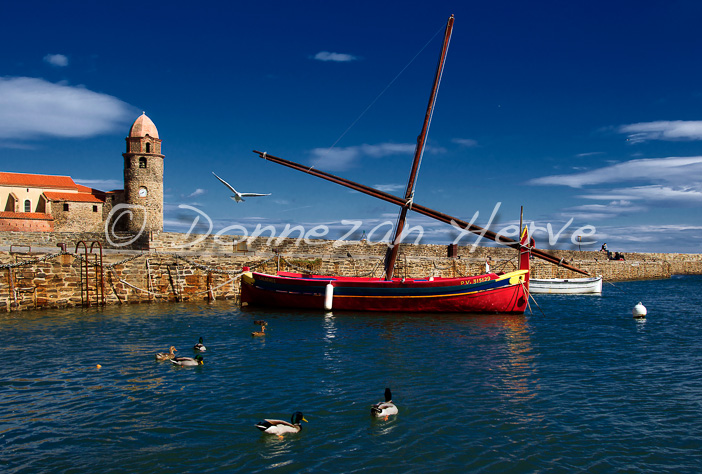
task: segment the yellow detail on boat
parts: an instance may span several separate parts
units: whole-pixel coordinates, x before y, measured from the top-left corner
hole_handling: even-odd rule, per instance
[[[253,272],[245,272],[244,274],[243,272],[241,279],[248,284],[253,284],[255,280],[254,279],[252,273]]]
[[[498,277],[495,281],[501,281],[509,278],[509,285],[515,285],[519,283],[524,282],[525,276],[530,270],[518,270],[516,271],[507,273]]]

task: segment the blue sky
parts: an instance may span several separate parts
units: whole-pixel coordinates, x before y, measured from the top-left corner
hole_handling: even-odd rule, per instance
[[[4,5],[5,24],[0,33],[0,151],[3,171],[68,175],[78,182],[105,190],[121,188],[124,139],[131,124],[144,110],[158,128],[165,156],[165,229],[187,232],[197,214],[182,204],[199,209],[213,220],[214,232],[235,224],[253,232],[257,224],[291,225],[330,227],[330,239],[349,232],[355,226],[341,221],[360,221],[358,228],[381,238],[399,211],[394,206],[260,159],[250,151],[257,149],[402,196],[417,136],[421,129],[446,19],[455,13],[454,32],[416,190],[415,202],[498,231],[518,222],[521,205],[527,222],[534,222],[538,247],[576,248],[577,234],[596,243],[582,248],[598,249],[603,241],[614,251],[702,252],[702,72],[701,3],[694,1],[643,2],[522,2],[333,2],[148,2],[27,2]],[[457,237],[457,230],[410,213],[409,224],[424,228],[423,242],[449,244]],[[236,204],[227,189],[212,176],[213,171],[240,190],[273,194]]]

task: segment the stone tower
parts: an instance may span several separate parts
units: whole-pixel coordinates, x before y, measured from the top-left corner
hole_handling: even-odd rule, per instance
[[[139,232],[142,228],[146,231],[163,231],[163,183],[164,157],[161,153],[161,141],[154,123],[144,113],[134,122],[126,139],[127,148],[124,154],[124,203],[129,205],[133,213],[132,217],[123,223],[126,231]]]

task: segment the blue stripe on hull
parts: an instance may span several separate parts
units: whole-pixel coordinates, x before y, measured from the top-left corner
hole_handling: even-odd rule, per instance
[[[368,287],[334,286],[334,295],[340,297],[346,296],[365,297],[410,297],[417,296],[432,297],[446,295],[458,295],[478,292],[510,286],[509,279],[493,280],[473,284],[448,286],[406,287],[388,287],[384,288],[380,286]],[[256,280],[254,286],[262,290],[319,296],[324,295],[326,283],[322,286],[317,286],[285,284],[260,280]]]

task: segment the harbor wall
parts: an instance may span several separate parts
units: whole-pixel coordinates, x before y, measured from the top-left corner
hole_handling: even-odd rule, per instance
[[[281,270],[356,276],[381,276],[386,245],[359,241],[345,242],[288,238],[270,239],[264,236],[246,240],[236,236],[209,236],[169,233],[146,234],[123,246],[134,235],[127,235],[116,245],[99,233],[62,233],[0,232],[0,311],[110,304],[123,304],[162,301],[188,301],[238,298],[239,280],[243,266],[265,272]],[[517,268],[516,251],[507,248],[435,245],[402,245],[395,268],[395,277],[460,276],[484,273],[487,260],[493,271],[510,271]],[[702,274],[702,254],[644,253],[626,253],[623,260],[609,260],[602,252],[553,250],[553,254],[570,264],[612,282],[630,280],[669,278],[672,274]],[[581,275],[538,259],[532,259],[532,278],[575,278]]]

